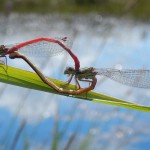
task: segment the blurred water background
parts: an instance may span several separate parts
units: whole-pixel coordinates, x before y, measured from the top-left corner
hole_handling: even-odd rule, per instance
[[[56,149],[71,150],[91,150],[89,149],[97,150],[102,149],[114,150],[118,149],[125,150],[138,150],[143,149],[148,150],[150,145],[150,118],[149,114],[137,111],[104,105],[94,103],[72,98],[42,92],[23,88],[11,85],[0,83],[0,149],[15,149],[19,150],[23,149],[40,150]],[[1,44],[8,44],[21,42],[39,37],[62,37],[67,36],[72,43],[71,49],[76,53],[79,58],[81,63],[81,67],[111,68],[126,69],[124,68],[135,69],[139,69],[143,68],[150,69],[149,54],[150,56],[150,29],[149,22],[145,22],[124,17],[120,18],[112,16],[105,16],[100,13],[92,12],[84,14],[67,13],[61,14],[56,12],[43,14],[32,13],[28,14],[11,13],[6,11],[6,14],[2,13],[0,16],[0,38]],[[102,77],[98,77],[98,82],[95,91],[112,96],[145,105],[150,105],[150,94],[149,89],[142,89],[134,88],[123,85]],[[66,81],[67,77],[62,74],[66,66],[74,66],[72,59],[65,53],[52,57],[29,57],[32,62],[47,76]],[[20,60],[12,60],[8,59],[8,65],[32,71],[26,63]]]

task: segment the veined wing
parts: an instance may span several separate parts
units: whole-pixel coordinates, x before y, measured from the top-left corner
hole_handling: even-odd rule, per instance
[[[145,69],[135,70],[130,69],[120,70],[107,68],[105,69],[95,69],[95,71],[96,71],[98,75],[102,75],[107,77],[122,84],[123,84],[134,87],[143,88],[150,88],[150,70],[143,70]]]
[[[59,44],[52,42],[51,42],[44,40],[40,40],[40,41],[32,43],[30,43],[24,46],[19,48],[18,51],[28,56],[33,56],[37,57],[37,56],[39,57],[44,56],[49,57],[54,56],[60,54],[60,53],[65,51],[66,50],[59,45]],[[70,48],[71,48],[72,44],[72,43],[68,38],[65,40],[62,39],[64,38],[52,38],[60,41],[63,43],[63,44]],[[7,45],[6,48],[11,48],[19,44],[15,44],[13,45]]]

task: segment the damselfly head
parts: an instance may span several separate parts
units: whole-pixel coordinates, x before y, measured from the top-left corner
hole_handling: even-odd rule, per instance
[[[4,45],[0,45],[0,55],[5,54],[5,53],[7,50],[5,46]]]
[[[72,67],[67,67],[64,72],[64,74],[69,75],[75,74],[75,69]]]

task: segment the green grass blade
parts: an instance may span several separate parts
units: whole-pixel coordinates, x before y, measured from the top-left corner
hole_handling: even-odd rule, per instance
[[[7,74],[5,70],[6,66],[2,65],[0,65],[0,82],[19,86],[31,89],[38,90],[46,92],[53,93],[65,96],[68,96],[81,99],[99,103],[122,107],[146,112],[150,112],[150,108],[149,106],[145,106],[134,103],[119,99],[115,98],[105,95],[91,91],[86,95],[85,93],[77,95],[70,95],[62,93],[59,93],[41,81],[41,80],[37,75],[37,74],[31,72],[8,66],[7,72]],[[56,85],[61,87],[64,83],[64,82],[55,79],[49,78],[49,80],[53,81]],[[73,85],[70,85],[66,88],[74,90],[74,86]]]

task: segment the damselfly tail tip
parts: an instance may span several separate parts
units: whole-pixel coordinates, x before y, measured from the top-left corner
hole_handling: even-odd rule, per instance
[[[66,42],[67,41],[67,37],[65,37],[61,39],[62,41]]]

